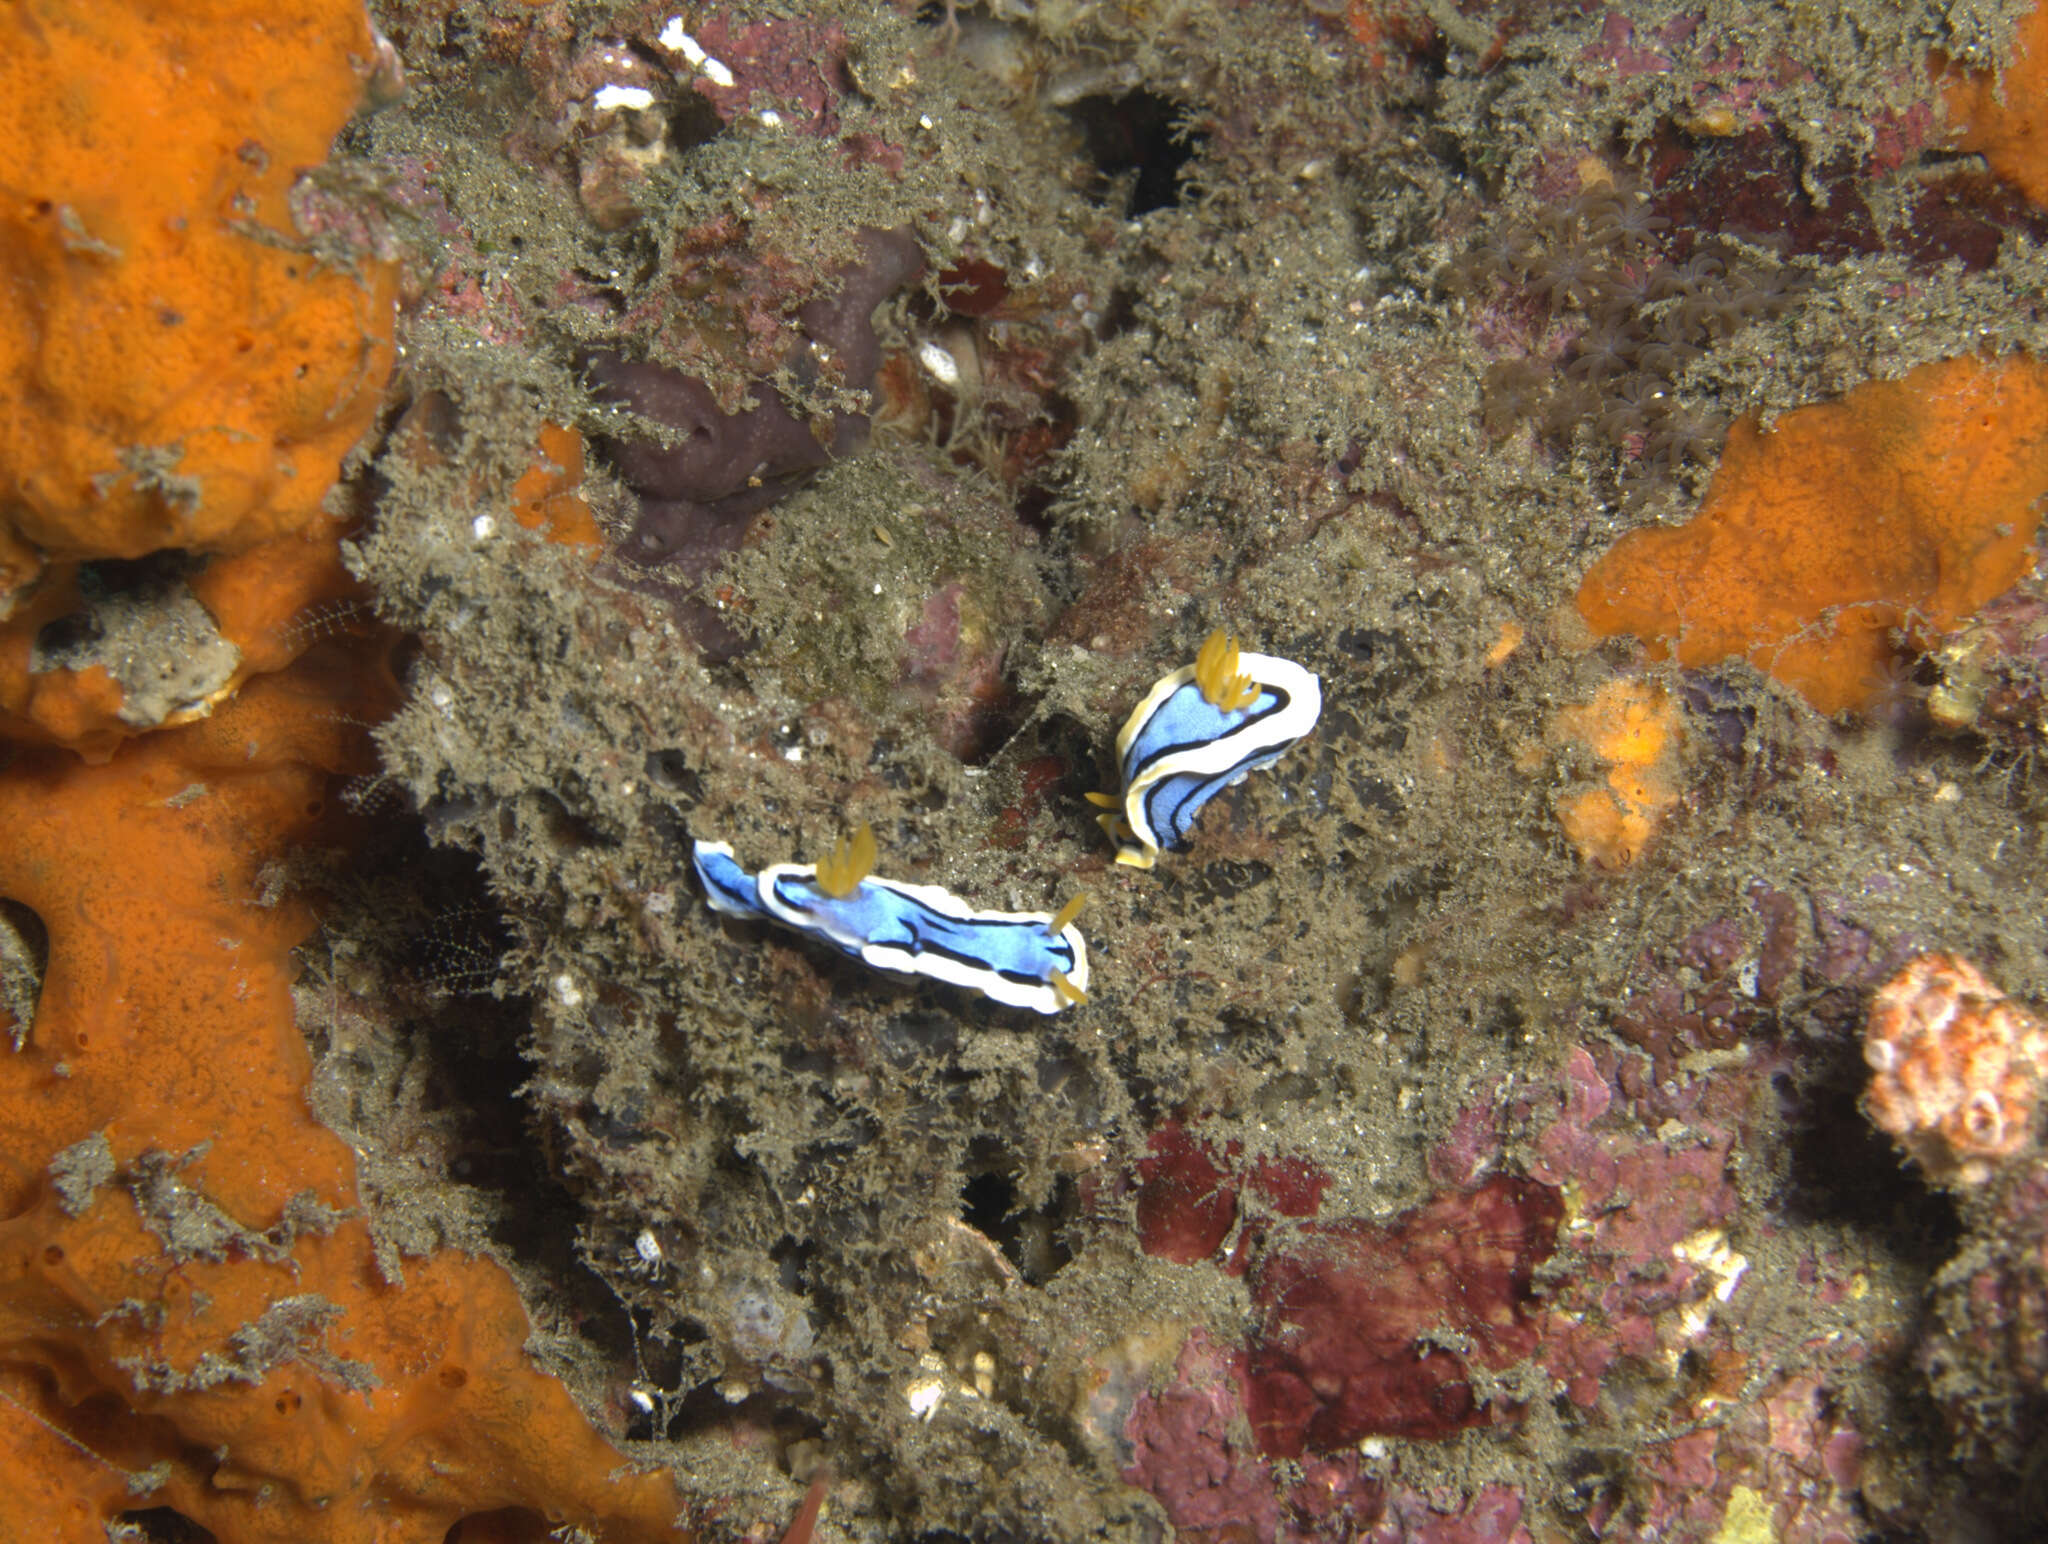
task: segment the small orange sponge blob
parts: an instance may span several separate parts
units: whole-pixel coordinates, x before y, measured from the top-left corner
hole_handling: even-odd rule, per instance
[[[542,532],[547,540],[569,546],[594,550],[602,545],[602,534],[586,501],[577,492],[584,477],[584,442],[578,431],[549,422],[542,425],[538,433],[538,451],[534,462],[518,477],[511,491],[512,512],[520,527]]]
[[[1866,707],[1881,693],[1892,654],[1891,629],[1940,633],[1966,618],[2027,574],[2048,476],[2048,364],[2017,354],[1993,362],[1961,357],[1922,366],[1898,381],[1865,383],[1835,402],[1793,410],[1766,434],[1751,418],[1737,423],[1698,514],[1684,527],[1641,529],[1622,537],[1589,571],[1576,596],[1581,615],[1601,637],[1630,632],[1650,643],[1652,655],[1696,667],[1739,656],[1801,693],[1823,714]]]
[[[1606,768],[1602,783],[1559,796],[1555,807],[1561,828],[1583,858],[1599,868],[1619,870],[1640,858],[1666,813],[1680,799],[1678,759],[1683,737],[1679,708],[1660,687],[1640,680],[1613,680],[1600,687],[1589,702],[1560,709],[1551,722],[1551,737],[1557,742],[1579,744]]]
[[[2048,3],[2041,3],[2016,25],[2011,59],[2002,73],[1956,70],[1937,54],[1932,67],[1942,86],[1943,104],[1958,147],[1982,154],[1993,172],[2038,204],[2048,209]]]
[[[320,165],[358,99],[376,44],[360,0],[187,0],[172,7],[141,0],[25,0],[0,10],[0,325],[0,599],[35,577],[46,561],[136,557],[168,547],[227,552],[310,526],[348,450],[368,425],[391,363],[396,264],[347,254],[331,239],[316,255],[294,223],[291,192],[302,172]]]
[[[76,666],[37,661],[39,640],[90,614],[77,563],[55,565],[0,624],[0,741],[65,746],[93,761],[104,761],[123,740],[138,734],[203,718],[253,677],[284,668],[313,641],[367,615],[367,589],[347,572],[335,533],[313,531],[283,535],[236,552],[212,557],[182,581],[234,654],[232,667],[199,696],[181,703],[157,700],[160,717],[147,713],[101,663]],[[190,658],[196,643],[191,634],[168,631],[153,645],[155,657],[174,662]]]

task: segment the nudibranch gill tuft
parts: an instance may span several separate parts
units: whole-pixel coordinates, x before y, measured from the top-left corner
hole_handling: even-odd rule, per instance
[[[1218,628],[1208,636],[1198,652],[1195,668],[1195,679],[1206,701],[1219,708],[1230,711],[1247,708],[1257,699],[1258,689],[1250,676],[1242,671],[1240,651],[1234,636]]]
[[[774,923],[821,940],[876,969],[926,977],[975,990],[1003,1004],[1051,1014],[1086,1000],[1089,970],[1086,943],[1073,924],[1080,898],[1054,913],[981,910],[944,888],[885,879],[866,872],[875,855],[873,835],[865,825],[819,864],[783,863],[750,875],[737,862],[729,844],[695,840],[692,861],[712,909],[734,917]]]
[[[1117,848],[1117,862],[1150,869],[1161,850],[1183,851],[1195,817],[1207,801],[1251,771],[1270,765],[1313,729],[1321,710],[1320,679],[1297,663],[1267,655],[1239,652],[1235,639],[1219,628],[1203,643],[1196,662],[1162,677],[1139,703],[1117,736],[1116,751],[1123,784],[1121,797],[1090,793],[1090,800],[1109,812],[1097,817]]]
[[[877,846],[870,824],[863,821],[853,834],[837,843],[816,866],[815,883],[826,895],[834,899],[845,899],[857,889],[861,881],[871,874],[877,857]]]

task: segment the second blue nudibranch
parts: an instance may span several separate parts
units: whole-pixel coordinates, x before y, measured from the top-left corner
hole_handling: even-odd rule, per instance
[[[1072,921],[1079,901],[1054,914],[981,909],[943,888],[881,878],[864,872],[873,855],[873,839],[864,826],[850,848],[845,847],[821,864],[783,863],[751,875],[738,864],[729,844],[701,841],[693,844],[693,864],[713,909],[727,915],[774,923],[818,939],[878,970],[923,976],[975,990],[999,1002],[1051,1015],[1085,1000],[1089,971],[1086,944]]]

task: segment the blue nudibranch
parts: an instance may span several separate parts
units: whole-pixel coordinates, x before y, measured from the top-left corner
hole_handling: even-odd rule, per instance
[[[1086,945],[1073,921],[1079,897],[1056,914],[980,910],[946,889],[876,877],[867,872],[874,859],[873,835],[866,826],[819,864],[783,863],[749,875],[736,861],[729,844],[695,840],[692,861],[712,908],[729,916],[773,922],[821,940],[876,969],[931,978],[975,990],[999,1002],[1051,1015],[1085,999],[1089,973]]]
[[[1182,851],[1196,815],[1207,801],[1251,771],[1270,765],[1312,730],[1321,713],[1320,679],[1297,663],[1268,655],[1239,652],[1236,641],[1219,629],[1204,642],[1196,662],[1160,678],[1135,708],[1116,739],[1123,788],[1121,797],[1090,793],[1091,801],[1112,812],[1098,817],[1117,847],[1116,862],[1135,867],[1152,868],[1161,850]]]

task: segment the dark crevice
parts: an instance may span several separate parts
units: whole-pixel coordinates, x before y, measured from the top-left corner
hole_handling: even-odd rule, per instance
[[[1101,176],[1094,195],[1100,200],[1123,188],[1124,217],[1133,218],[1180,203],[1184,187],[1183,174],[1207,137],[1189,126],[1183,105],[1142,88],[1116,97],[1089,96],[1063,109],[1082,134],[1086,152]]]

